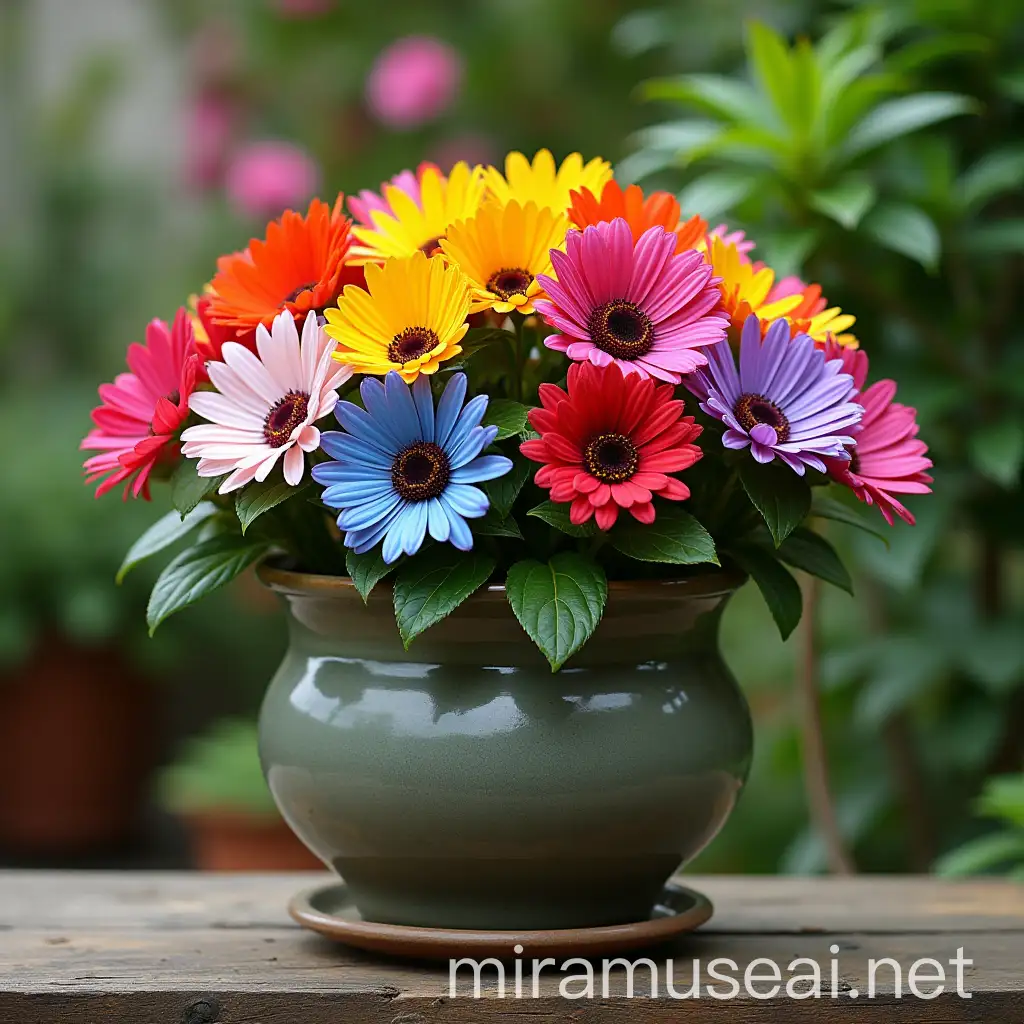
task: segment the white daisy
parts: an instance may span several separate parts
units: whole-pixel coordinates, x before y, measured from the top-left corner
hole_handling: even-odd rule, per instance
[[[285,481],[294,487],[303,479],[305,455],[320,445],[320,430],[313,424],[333,411],[338,399],[337,388],[352,376],[352,367],[339,364],[331,358],[336,345],[319,326],[315,312],[307,314],[300,340],[292,314],[286,310],[275,318],[270,332],[261,324],[256,331],[256,354],[237,342],[226,342],[221,351],[223,362],[210,361],[205,368],[216,391],[198,391],[189,396],[189,408],[211,422],[191,427],[182,433],[184,456],[199,459],[198,476],[211,477],[229,474],[219,487],[219,493],[231,493],[253,480],[264,481],[281,458]]]

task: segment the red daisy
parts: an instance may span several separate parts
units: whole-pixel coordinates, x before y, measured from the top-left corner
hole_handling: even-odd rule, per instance
[[[577,362],[568,369],[567,392],[552,384],[541,384],[539,391],[542,407],[529,413],[530,424],[541,436],[523,443],[520,450],[530,459],[544,464],[535,474],[536,485],[549,489],[552,502],[571,503],[570,520],[579,526],[594,517],[599,528],[608,531],[616,522],[620,508],[627,509],[640,523],[655,521],[654,496],[680,501],[689,497],[690,489],[671,475],[692,466],[703,454],[694,442],[702,430],[692,416],[683,416],[684,402],[673,398],[673,385],[657,385],[653,379],[624,373],[614,364],[600,367],[588,362]]]
[[[101,479],[96,491],[97,498],[125,480],[124,498],[129,494],[149,500],[149,477],[157,462],[172,460],[178,456],[177,431],[189,414],[188,400],[195,387],[199,363],[189,311],[183,308],[178,311],[171,328],[162,320],[153,320],[147,327],[145,344],[134,343],[128,348],[127,363],[132,372],[119,374],[114,382],[99,386],[99,394],[104,403],[91,413],[95,426],[81,443],[81,449],[101,452],[85,460],[88,484]]]

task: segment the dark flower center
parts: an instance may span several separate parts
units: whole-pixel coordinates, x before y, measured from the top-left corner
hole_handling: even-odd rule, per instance
[[[633,360],[641,357],[650,351],[654,342],[654,327],[648,316],[633,302],[623,299],[615,299],[596,307],[589,317],[588,327],[593,344],[616,359]]]
[[[639,460],[637,448],[629,438],[624,435],[616,433],[606,433],[595,437],[585,446],[583,454],[583,465],[586,471],[605,484],[620,483],[631,478],[638,468]]]
[[[782,411],[774,402],[760,394],[744,393],[737,401],[734,410],[738,422],[748,434],[757,424],[767,424],[775,429],[779,443],[785,442],[788,438],[790,429],[788,420]]]
[[[307,415],[309,397],[305,392],[291,391],[278,401],[267,414],[263,428],[264,439],[271,448],[279,448],[288,442],[294,429],[304,421]]]
[[[394,486],[399,495],[407,501],[419,502],[438,497],[445,489],[449,481],[450,467],[448,456],[442,448],[433,442],[420,441],[411,445],[398,454],[393,464],[391,473]]]
[[[421,357],[433,350],[440,342],[437,334],[432,330],[425,327],[413,326],[405,329],[395,336],[388,349],[388,357],[393,363],[403,364]]]
[[[504,268],[495,272],[488,280],[486,286],[487,290],[498,296],[502,301],[508,301],[513,295],[526,293],[535,276],[523,268]]]
[[[419,247],[420,251],[429,257],[439,251],[439,243],[444,236],[442,235],[427,240]]]
[[[859,456],[855,448],[851,450],[847,449],[850,459],[848,466],[850,472],[855,475],[859,475]]]
[[[316,288],[319,282],[317,281],[311,281],[299,286],[286,297],[284,301],[285,303],[297,301],[298,297],[305,291],[309,290],[311,291]]]

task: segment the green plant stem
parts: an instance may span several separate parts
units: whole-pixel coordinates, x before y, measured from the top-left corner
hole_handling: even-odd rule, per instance
[[[523,373],[528,352],[526,345],[525,332],[525,316],[517,312],[512,312],[511,317],[515,332],[513,359],[514,370],[512,396],[518,402],[523,402],[524,388]]]

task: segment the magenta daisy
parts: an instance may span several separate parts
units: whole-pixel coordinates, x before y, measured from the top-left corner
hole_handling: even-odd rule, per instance
[[[539,274],[537,279],[552,301],[537,301],[536,308],[547,323],[561,332],[547,337],[544,344],[576,361],[588,360],[601,367],[616,362],[623,371],[679,384],[683,376],[708,362],[704,349],[724,339],[729,320],[725,312],[717,308],[720,295],[711,268],[700,252],[689,250],[676,254],[676,235],[657,225],[644,232],[635,244],[627,220],[620,218],[567,232],[566,251],[551,250],[554,278]]]
[[[256,328],[256,354],[236,342],[225,342],[221,351],[223,362],[210,361],[205,368],[216,391],[194,392],[189,401],[190,409],[211,422],[187,428],[182,435],[184,456],[199,459],[197,471],[200,477],[215,477],[228,474],[218,490],[222,493],[232,492],[253,480],[264,481],[278,462],[282,460],[284,480],[293,487],[302,480],[305,462],[304,453],[313,451],[320,445],[320,430],[313,424],[333,411],[338,399],[337,388],[352,375],[352,369],[331,359],[336,343],[325,335],[313,311],[307,315],[300,338],[290,310],[277,315],[269,332],[262,324]]]
[[[915,525],[914,515],[893,495],[930,493],[932,478],[926,471],[932,467],[926,444],[917,438],[916,409],[895,402],[896,384],[891,380],[880,380],[853,397],[865,410],[856,432],[856,445],[850,453],[850,459],[827,459],[827,471],[832,478],[852,489],[859,500],[869,505],[876,505],[889,525],[894,525],[894,513],[910,525]],[[854,350],[830,342],[826,347],[826,355],[842,358],[845,369],[852,373],[857,388],[863,388],[868,369],[867,355],[862,349]]]
[[[175,435],[188,414],[188,400],[195,387],[200,360],[195,350],[195,338],[188,310],[181,308],[170,326],[156,318],[147,326],[145,344],[134,343],[129,347],[127,361],[131,372],[118,375],[113,383],[101,385],[98,391],[103,403],[92,412],[94,427],[81,443],[80,448],[100,452],[84,462],[88,483],[100,481],[96,491],[97,498],[124,481],[124,499],[130,494],[149,500],[149,477],[157,464],[173,464],[179,453]]]
[[[828,359],[808,335],[801,334],[791,339],[788,321],[777,319],[768,329],[762,342],[759,318],[752,315],[745,320],[741,335],[738,369],[730,346],[716,346],[709,351],[709,365],[688,378],[685,385],[700,399],[700,408],[726,425],[722,443],[729,449],[749,448],[756,461],[767,464],[777,457],[802,477],[807,467],[826,472],[825,458],[849,459],[846,448],[855,445],[854,430],[864,411],[854,400],[854,379],[844,371],[841,359]]]

